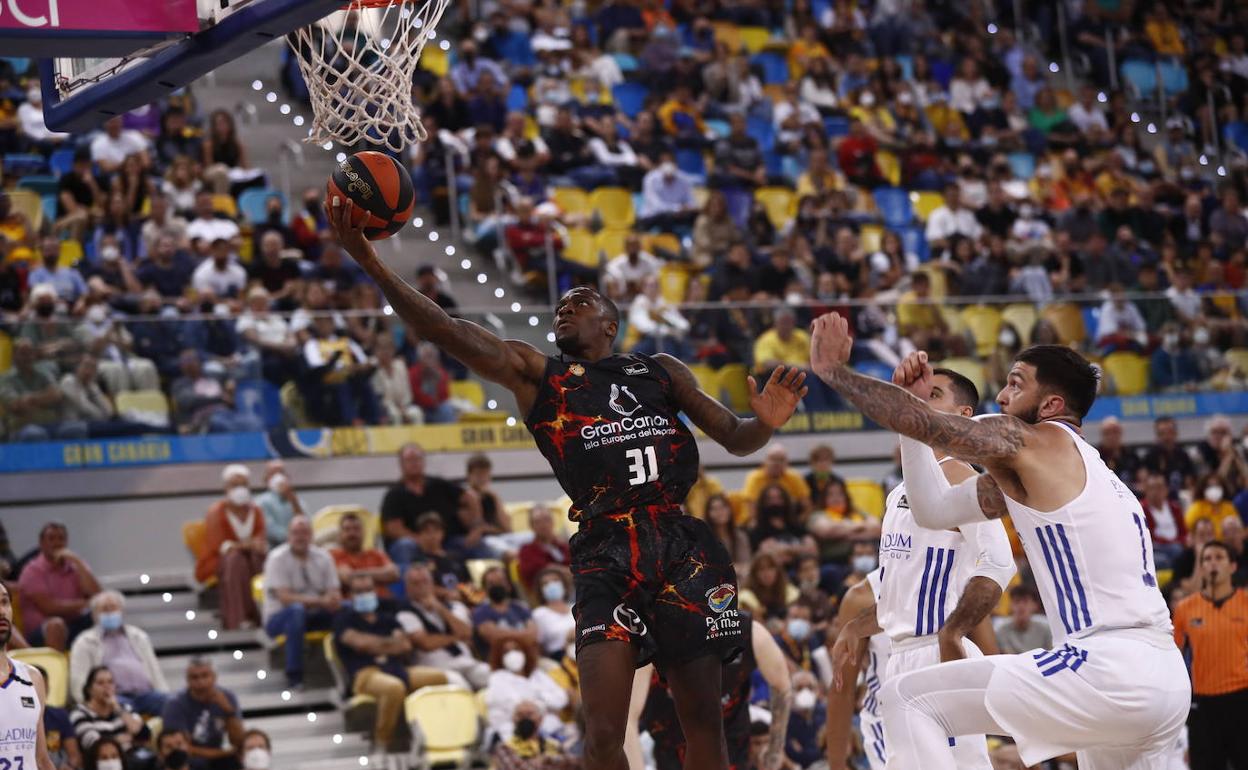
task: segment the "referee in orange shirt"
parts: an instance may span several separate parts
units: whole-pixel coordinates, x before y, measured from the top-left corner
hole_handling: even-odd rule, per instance
[[[1194,696],[1188,721],[1191,770],[1248,770],[1248,729],[1244,726],[1248,712],[1248,595],[1233,586],[1231,580],[1237,566],[1230,548],[1219,540],[1206,543],[1200,553],[1201,591],[1182,600],[1175,609],[1173,621],[1176,643],[1190,659]]]

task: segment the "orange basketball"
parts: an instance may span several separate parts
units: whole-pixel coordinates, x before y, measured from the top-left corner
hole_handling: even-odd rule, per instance
[[[384,239],[394,234],[408,222],[414,205],[414,190],[409,173],[400,163],[390,156],[380,152],[362,151],[343,160],[331,175],[327,185],[327,200],[332,207],[334,196],[350,199],[354,204],[353,223],[363,226],[365,236],[371,240]]]

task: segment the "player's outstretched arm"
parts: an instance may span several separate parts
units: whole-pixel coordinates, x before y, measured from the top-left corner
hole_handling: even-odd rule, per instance
[[[867,417],[888,429],[943,450],[965,461],[995,467],[1012,467],[1034,432],[1032,428],[1016,418],[1003,415],[979,422],[961,416],[939,413],[901,387],[855,372],[847,366],[852,343],[845,318],[829,312],[812,323],[811,366],[816,375],[850,401]]]
[[[807,390],[804,386],[805,373],[799,369],[780,367],[775,368],[760,393],[753,377],[749,378],[751,392],[750,403],[756,417],[742,419],[717,400],[701,390],[694,375],[683,362],[667,354],[659,354],[654,357],[664,368],[672,378],[675,402],[696,426],[735,455],[742,456],[750,454],[766,445],[775,431],[789,419]]]
[[[772,716],[767,747],[763,754],[762,770],[775,770],[782,765],[785,755],[785,742],[789,725],[792,699],[791,674],[783,652],[769,631],[759,621],[753,620],[752,638],[753,653],[759,670],[769,687],[769,710]]]
[[[845,682],[856,683],[859,672],[859,653],[861,640],[856,638],[852,647],[852,654],[845,654],[839,663],[833,654],[834,684],[827,694],[826,749],[830,770],[846,770],[850,753],[852,720],[857,702],[856,686],[845,686]],[[849,588],[841,602],[831,630],[831,634],[836,634],[836,646],[841,646],[841,634],[853,619],[868,612],[874,622],[875,596],[867,579]],[[844,650],[851,653],[847,635]]]
[[[943,530],[999,518],[1006,513],[1005,498],[996,481],[987,474],[976,474],[952,485],[944,466],[938,463],[932,450],[928,445],[903,435],[900,440],[902,471],[907,484],[912,514],[919,525],[929,529]]]
[[[343,247],[378,285],[394,310],[420,338],[431,342],[463,363],[477,375],[506,387],[515,393],[522,412],[527,412],[533,401],[545,364],[545,356],[534,347],[522,341],[502,339],[475,323],[451,317],[435,303],[413,288],[380,259],[360,228],[351,224],[353,205],[351,201],[335,198],[326,204],[327,217]]]

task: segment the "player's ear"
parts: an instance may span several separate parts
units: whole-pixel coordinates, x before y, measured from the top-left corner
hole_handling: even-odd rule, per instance
[[[618,333],[619,325],[618,321],[608,319],[604,319],[603,330],[610,339],[614,341],[616,338]]]
[[[974,407],[966,406],[961,406],[958,411],[960,415],[966,418],[973,418],[975,410]]]
[[[1043,396],[1038,413],[1039,419],[1046,419],[1060,416],[1064,414],[1067,410],[1064,398],[1060,394],[1051,393]]]

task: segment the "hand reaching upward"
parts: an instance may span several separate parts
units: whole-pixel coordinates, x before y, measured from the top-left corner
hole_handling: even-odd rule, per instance
[[[810,361],[812,370],[817,376],[826,379],[832,371],[848,364],[853,343],[846,319],[837,313],[828,313],[812,321],[812,327]]]
[[[805,372],[799,369],[780,366],[775,368],[760,393],[755,378],[751,376],[748,380],[750,391],[750,405],[758,419],[773,429],[777,429],[784,425],[792,415],[801,399],[805,396],[808,390],[803,384],[805,380]]]
[[[928,354],[924,351],[916,351],[909,354],[896,368],[891,381],[896,385],[905,389],[920,399],[925,402],[929,400],[933,386],[933,368],[928,361]]]

